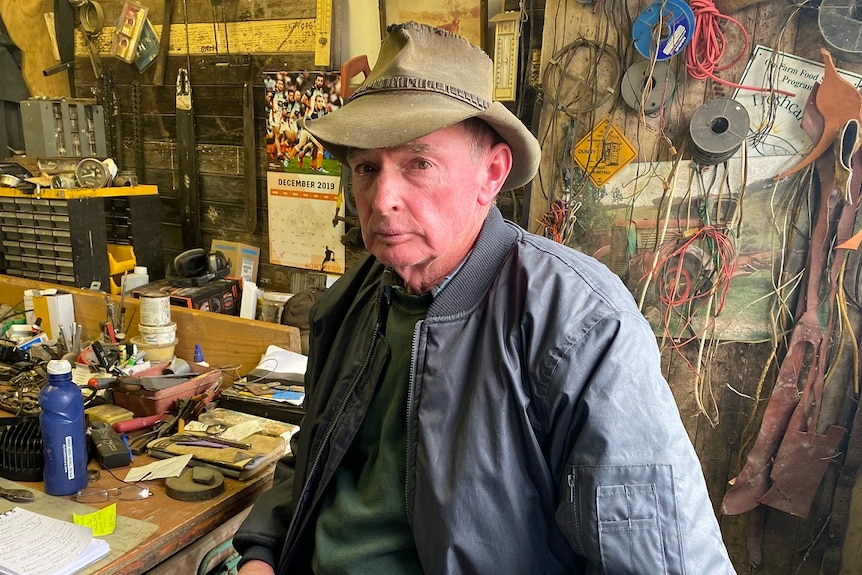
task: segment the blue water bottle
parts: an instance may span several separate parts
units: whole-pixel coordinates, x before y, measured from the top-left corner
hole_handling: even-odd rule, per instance
[[[71,375],[71,366],[67,360],[51,360],[47,365],[48,382],[41,390],[39,396],[39,404],[41,408],[40,421],[44,450],[44,484],[45,492],[57,496],[71,495],[87,486],[87,449],[83,397],[77,385],[73,383]]]

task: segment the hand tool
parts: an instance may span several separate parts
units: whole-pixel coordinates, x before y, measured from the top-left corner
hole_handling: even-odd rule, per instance
[[[0,488],[0,496],[12,502],[21,503],[26,503],[34,501],[35,498],[33,492],[23,489],[10,489]]]
[[[163,19],[161,34],[159,45],[159,51],[157,57],[153,80],[154,85],[159,86],[163,86],[166,66],[170,47],[170,31],[175,3],[175,0],[165,0],[164,4]]]
[[[114,430],[120,433],[125,433],[150,427],[161,421],[170,417],[170,413],[162,413],[160,414],[136,418],[117,422],[113,424]]]
[[[195,123],[191,92],[188,16],[187,1],[183,0],[184,8],[184,23],[186,34],[186,67],[178,70],[176,90],[177,154],[181,203],[182,235],[183,249],[188,250],[200,247],[202,243],[200,217],[200,205],[196,148]]]
[[[258,207],[257,196],[257,156],[255,144],[255,134],[256,128],[254,114],[254,99],[252,81],[244,83],[243,102],[243,136],[244,158],[244,183],[245,199],[244,203],[246,231],[250,233],[254,232],[257,226],[257,211]]]

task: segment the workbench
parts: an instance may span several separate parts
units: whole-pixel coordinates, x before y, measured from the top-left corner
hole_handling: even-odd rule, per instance
[[[171,306],[171,320],[177,323],[177,344],[175,353],[178,357],[189,360],[193,358],[195,344],[199,344],[208,363],[214,367],[232,366],[236,368],[233,372],[244,374],[256,366],[268,345],[275,345],[290,351],[301,353],[300,335],[298,328],[175,306]],[[83,326],[82,341],[89,341],[100,338],[99,323],[106,320],[106,294],[82,289],[0,274],[0,302],[12,306],[22,306],[24,289],[42,289],[55,288],[70,292],[73,298],[76,322]],[[127,309],[125,318],[131,318],[125,330],[128,338],[138,335],[138,300],[128,296],[124,298],[123,304]],[[107,296],[117,306],[121,296]]]
[[[56,498],[42,494],[42,483],[25,483],[21,485],[37,492],[37,501],[27,504],[32,511],[71,520],[71,509],[100,508],[116,502],[118,515],[134,523],[125,533],[133,533],[131,538],[121,534],[106,537],[113,549],[110,555],[82,572],[86,575],[140,574],[165,575],[176,573],[194,573],[202,557],[218,543],[230,539],[256,497],[271,485],[273,465],[244,482],[225,477],[225,491],[214,499],[196,502],[177,501],[167,496],[163,479],[145,482],[155,495],[143,501],[120,501],[116,498],[104,503],[85,505],[72,501],[70,497]],[[236,366],[235,370],[225,370],[224,375],[243,374],[255,367],[269,344],[300,352],[299,329],[292,327],[172,306],[171,317],[177,324],[176,356],[191,359],[196,342],[205,350],[207,361],[213,366]],[[0,302],[20,308],[25,289],[59,288],[73,295],[76,321],[83,326],[82,339],[88,341],[99,337],[99,322],[105,319],[105,293],[46,283],[24,278],[0,275]],[[101,478],[88,487],[117,487],[122,484],[102,469]],[[127,308],[127,317],[137,318],[138,301],[126,296],[123,303]],[[145,455],[136,457],[132,465],[142,465],[154,460]],[[0,499],[0,513],[12,508],[17,504]],[[136,318],[128,331],[130,337],[137,332]],[[114,471],[119,478],[125,477],[126,467]],[[107,296],[117,305],[120,296]]]
[[[0,513],[19,506],[35,512],[68,521],[72,521],[72,513],[87,513],[115,503],[118,521],[129,519],[125,528],[103,538],[112,546],[109,555],[81,571],[78,575],[118,575],[174,573],[194,573],[203,556],[219,543],[229,540],[257,497],[271,485],[275,465],[271,465],[245,482],[225,477],[223,493],[216,498],[200,501],[178,501],[167,496],[164,479],[140,482],[149,488],[153,495],[141,501],[123,501],[113,497],[102,503],[84,504],[72,501],[70,497],[56,497],[44,494],[41,482],[33,483],[23,482],[18,485],[36,492],[36,501],[18,505],[0,498]],[[88,487],[114,488],[124,485],[102,468],[99,480],[90,483]],[[144,465],[155,460],[145,455],[136,456],[132,466]],[[111,470],[121,479],[127,474],[128,466]],[[90,469],[98,469],[97,464],[91,462]]]

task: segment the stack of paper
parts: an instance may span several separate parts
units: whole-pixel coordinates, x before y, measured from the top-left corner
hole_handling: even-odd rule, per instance
[[[0,515],[0,572],[4,575],[71,575],[107,555],[111,549],[106,541],[92,537],[92,531],[86,527],[34,513],[19,507]]]

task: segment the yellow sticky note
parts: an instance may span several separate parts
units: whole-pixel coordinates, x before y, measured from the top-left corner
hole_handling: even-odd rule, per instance
[[[73,523],[91,528],[93,537],[105,536],[114,532],[116,525],[116,503],[112,504],[100,510],[87,514],[80,515],[73,512]]]

